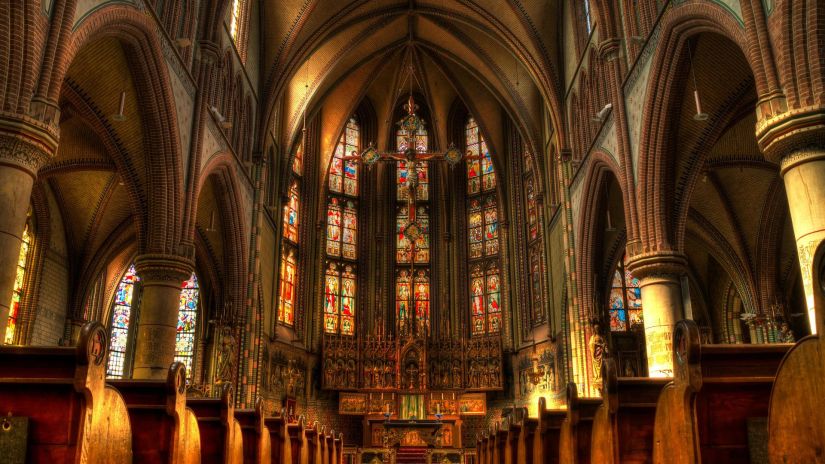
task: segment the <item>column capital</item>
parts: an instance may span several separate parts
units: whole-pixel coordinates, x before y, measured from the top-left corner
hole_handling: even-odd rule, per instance
[[[665,277],[674,278],[686,273],[687,267],[687,259],[682,253],[670,250],[642,253],[630,257],[627,263],[628,270],[637,278],[641,280],[650,278],[661,277]]]
[[[790,110],[772,117],[766,117],[758,121],[756,127],[756,135],[759,146],[767,159],[778,164],[785,164],[785,157],[793,157],[797,151],[814,151],[812,147],[818,147],[820,152],[825,146],[825,107],[816,106]]]
[[[187,258],[174,255],[158,254],[145,254],[137,256],[135,260],[135,270],[142,280],[148,282],[173,282],[179,285],[184,281],[189,279],[194,268],[192,261]]]
[[[30,118],[24,117],[6,117],[0,114],[0,164],[11,165],[35,177],[38,170],[53,156],[57,149],[58,141],[57,136],[49,127]]]

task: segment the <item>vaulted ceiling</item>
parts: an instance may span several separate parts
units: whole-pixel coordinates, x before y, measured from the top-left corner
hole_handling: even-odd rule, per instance
[[[490,134],[492,144],[502,143],[497,133],[502,125],[495,119],[485,120],[485,114],[497,119],[506,113],[529,140],[537,144],[545,113],[556,123],[559,97],[559,58],[560,2],[556,0],[461,0],[439,1],[393,0],[265,0],[262,9],[263,110],[268,112],[268,121],[280,128],[279,142],[288,148],[300,128],[304,111],[312,113],[323,107],[325,132],[323,143],[324,152],[328,152],[345,120],[364,96],[368,96],[379,117],[379,143],[384,140],[387,128],[384,118],[391,114],[397,95],[396,90],[412,55],[419,75],[415,90],[424,95],[433,115],[432,125],[442,146],[448,142],[444,127],[449,107],[456,98],[463,100]]]

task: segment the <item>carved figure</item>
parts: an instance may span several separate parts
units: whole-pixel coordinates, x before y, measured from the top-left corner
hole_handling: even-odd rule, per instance
[[[592,358],[592,376],[594,380],[594,384],[600,387],[602,379],[601,376],[601,371],[604,358],[608,355],[608,350],[606,340],[601,336],[599,324],[593,324],[593,334],[589,341],[589,348]]]
[[[233,378],[234,367],[235,363],[234,356],[236,342],[232,332],[231,327],[226,326],[221,329],[220,344],[218,348],[216,376],[215,383],[219,384],[231,382]]]

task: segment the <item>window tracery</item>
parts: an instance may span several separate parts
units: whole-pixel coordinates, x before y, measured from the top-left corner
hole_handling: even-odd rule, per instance
[[[9,311],[6,329],[4,339],[4,344],[13,344],[23,295],[24,280],[28,264],[28,257],[31,246],[31,234],[29,224],[27,223],[21,237],[21,247],[19,252],[11,302],[9,306]]]

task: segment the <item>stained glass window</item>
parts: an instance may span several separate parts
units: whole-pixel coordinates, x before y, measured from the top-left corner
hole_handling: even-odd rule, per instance
[[[27,265],[28,253],[31,246],[31,237],[28,224],[26,224],[21,239],[21,247],[19,252],[11,303],[9,307],[9,312],[4,340],[5,345],[14,343],[14,337],[18,320],[23,292],[23,288],[25,273]]]
[[[416,190],[416,199],[423,201],[428,200],[429,194],[429,181],[428,164],[425,160],[419,162],[415,162],[415,166],[418,177],[418,186]],[[405,161],[399,161],[397,168],[397,199],[406,201],[409,197],[409,192],[406,186],[411,170]],[[415,148],[419,153],[426,152],[428,148],[428,134],[425,128],[421,128],[416,135],[415,142]],[[405,152],[408,147],[406,130],[399,129],[396,136],[397,148],[399,152]]]
[[[295,250],[290,247],[285,249],[281,256],[280,275],[279,307],[278,316],[278,321],[290,326],[294,325],[295,286],[296,282],[296,263]]]
[[[426,272],[423,269],[416,272],[414,279],[414,286],[415,316],[417,323],[422,324],[429,331],[430,323],[430,282]]]
[[[498,209],[496,193],[496,176],[491,154],[485,140],[475,119],[469,118],[465,130],[467,152],[467,186],[468,256],[471,262],[469,287],[471,303],[471,334],[476,335],[500,333],[502,320],[501,295],[501,280],[498,263],[499,245],[499,232]]]
[[[535,188],[535,180],[531,174],[525,181],[525,185],[527,205],[528,239],[532,241],[537,239],[539,235],[539,214]]]
[[[297,245],[299,236],[298,230],[299,224],[299,184],[297,180],[293,180],[290,186],[288,196],[288,203],[284,206],[283,229],[283,233],[284,237]]]
[[[467,168],[468,194],[473,195],[482,192],[494,191],[496,186],[496,177],[491,155],[488,148],[485,140],[479,129],[477,122],[471,117],[465,127],[466,145],[468,153]]]
[[[327,212],[327,242],[326,251],[328,256],[335,257],[341,257],[353,260],[357,258],[357,212],[354,201],[348,200],[341,200],[333,196],[329,202]]]
[[[544,270],[541,247],[541,242],[530,247],[529,254],[530,277],[529,275],[531,294],[531,319],[533,324],[539,324],[545,321],[546,317],[543,305],[543,278]]]
[[[181,362],[186,366],[187,378],[191,381],[193,377],[193,364],[195,349],[197,314],[199,299],[199,285],[196,275],[193,273],[188,281],[183,282],[180,298],[176,336],[175,361]]]
[[[404,327],[406,324],[409,317],[410,292],[411,278],[408,270],[401,270],[398,274],[396,281],[396,294],[395,298],[396,302],[396,312],[400,327]]]
[[[616,332],[626,331],[636,327],[640,327],[644,325],[642,310],[642,305],[640,283],[627,269],[626,264],[627,259],[626,254],[618,264],[614,272],[608,304],[608,308],[610,319],[610,330]]]
[[[110,337],[109,357],[107,365],[107,377],[114,378],[122,378],[125,373],[125,367],[126,355],[129,342],[129,332],[132,316],[136,285],[140,280],[135,271],[134,265],[131,265],[120,282],[115,295],[112,313]]]
[[[412,251],[410,244],[410,234],[415,234],[417,237],[415,241],[415,264],[429,264],[430,258],[429,217],[426,208],[422,206],[416,207],[416,212],[415,224],[410,224],[408,210],[408,206],[401,206],[398,211],[397,220],[397,252],[396,259],[397,263],[410,263],[410,255]]]
[[[586,31],[588,35],[592,32],[592,20],[590,6],[590,0],[583,0],[583,6],[585,21]]]
[[[293,157],[292,168],[293,171],[296,175],[301,176],[303,172],[303,165],[304,157],[303,142],[300,142],[297,146]]]
[[[356,278],[353,267],[349,265],[341,265],[334,263],[330,263],[325,275],[324,327],[326,333],[349,335],[354,335],[355,327],[356,283]]]
[[[357,156],[359,150],[360,130],[358,125],[354,118],[350,118],[335,150],[329,171],[329,188],[330,192],[354,196],[358,196],[358,165],[356,160],[344,160],[343,157],[348,156]]]

